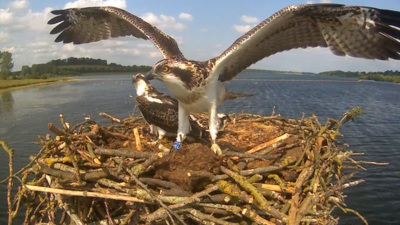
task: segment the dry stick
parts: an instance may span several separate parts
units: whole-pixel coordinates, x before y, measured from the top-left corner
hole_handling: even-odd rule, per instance
[[[108,156],[117,156],[133,158],[149,158],[154,155],[154,153],[148,152],[141,152],[129,150],[111,149],[98,148],[94,150],[94,152],[95,154]],[[166,155],[166,153],[163,153],[163,155]]]
[[[337,191],[342,190],[346,188],[354,186],[364,182],[366,182],[362,179],[359,180],[351,182],[335,187],[332,188],[328,191],[323,194],[326,197],[330,194]]]
[[[364,217],[362,216],[356,211],[352,209],[348,208],[344,208],[341,206],[339,204],[336,200],[334,200],[331,198],[330,197],[331,202],[332,202],[345,213],[347,213],[349,211],[353,213],[359,217],[364,223],[366,225],[368,225],[368,223]]]
[[[120,225],[124,225],[127,224],[131,217],[133,216],[134,210],[130,210],[129,214],[121,221]]]
[[[65,211],[75,223],[77,225],[83,225],[83,223],[80,219],[75,210],[72,206],[71,208],[70,206],[71,205],[64,201],[63,197],[59,194],[55,192],[51,191],[47,191],[53,194],[55,194],[54,195],[58,203],[60,208],[64,208]],[[51,177],[47,175],[46,174],[46,179],[50,185],[50,186],[54,187],[55,186],[54,182],[51,181]],[[24,185],[29,189],[34,191],[36,191],[30,188],[29,187],[29,186],[33,187],[37,187],[38,186]],[[37,188],[44,189],[56,189],[54,188],[39,187]]]
[[[195,202],[199,202],[201,197],[205,196],[209,194],[214,191],[218,190],[219,188],[218,183],[217,185],[213,185],[210,187],[189,197],[187,200],[180,203],[169,206],[170,209],[177,209],[185,206],[191,203]],[[141,216],[141,221],[151,222],[160,219],[164,219],[167,215],[167,211],[163,208],[159,208],[159,209],[152,213],[145,216]]]
[[[294,188],[292,187],[288,187],[284,190],[283,191],[279,185],[266,184],[254,184],[252,185],[257,185],[257,186],[259,185],[260,188],[272,191],[279,192],[289,193],[292,194],[294,190]]]
[[[244,208],[241,213],[246,217],[250,219],[258,224],[273,225],[275,225],[276,224],[265,219],[258,215],[255,211],[250,209],[251,208]]]
[[[142,178],[139,178],[140,181],[149,185],[154,185],[159,187],[168,188],[175,191],[179,192],[180,196],[189,196],[193,194],[181,188],[181,187],[174,183],[169,181],[159,180],[159,179],[140,177]]]
[[[219,219],[207,214],[204,214],[197,210],[195,209],[190,208],[182,210],[188,212],[194,216],[198,218],[203,220],[207,220],[213,222],[217,224],[228,225],[240,225],[237,223],[233,223],[229,222]]]
[[[246,158],[263,159],[276,159],[280,157],[281,155],[282,154],[268,155],[262,155],[248,154],[239,152],[227,151],[223,153],[225,154],[223,155],[228,156],[237,156],[239,158]],[[233,158],[231,159],[235,159],[237,158]]]
[[[111,120],[112,122],[121,123],[121,120],[114,117],[106,113],[102,112],[100,112],[99,115],[107,118]]]
[[[63,115],[61,114],[59,115],[61,122],[61,123],[63,127],[64,132],[68,132],[68,127],[65,122],[64,119]]]
[[[302,202],[299,208],[298,209],[295,221],[295,224],[300,224],[301,221],[304,216],[305,216],[307,209],[312,202],[315,195],[310,192],[308,192],[306,197]]]
[[[245,152],[247,154],[251,154],[259,151],[265,148],[278,142],[286,139],[290,137],[292,135],[288,134],[285,134],[281,136],[271,140],[267,142],[260,145],[256,146],[253,148]]]
[[[232,171],[231,171],[223,166],[221,166],[221,171],[225,173],[231,177],[244,188],[244,189],[252,194],[259,205],[259,208],[264,210],[269,214],[285,222],[286,222],[286,220],[285,216],[280,213],[279,211],[272,207],[270,205],[264,197],[259,191],[259,190],[252,185],[250,183],[246,182],[246,178]]]
[[[64,195],[76,196],[91,197],[109,199],[137,202],[144,203],[153,204],[153,203],[143,200],[140,199],[135,197],[123,195],[107,194],[100,193],[96,192],[82,191],[75,191],[62,189],[54,188],[50,188],[37,186],[29,185],[25,185],[28,189],[34,191],[47,192]]]
[[[0,185],[1,184],[8,180],[9,178],[18,176],[19,174],[23,172],[35,162],[46,148],[44,147],[42,147],[42,148],[39,152],[27,165],[22,168],[17,172],[6,178],[0,181]],[[0,143],[1,145],[1,141]]]
[[[7,153],[8,153],[9,157],[9,166],[10,174],[7,187],[7,195],[8,213],[8,224],[11,225],[12,223],[13,216],[12,215],[12,202],[11,197],[12,199],[12,193],[11,193],[13,185],[13,180],[12,182],[13,176],[13,154],[14,150],[10,148],[6,145],[4,141],[0,141],[0,144]]]
[[[100,134],[101,134],[106,137],[120,138],[121,139],[132,140],[133,138],[124,134],[119,133],[115,132],[112,132],[107,129],[103,127],[99,127],[99,130]]]
[[[77,161],[75,161],[70,148],[69,145],[65,145],[67,146],[64,148],[68,157],[71,159],[74,169],[75,170],[74,173],[75,176],[79,185],[82,185],[83,184],[80,175],[79,167]]]
[[[365,164],[380,165],[389,165],[389,163],[382,163],[367,161],[356,161],[356,163],[361,164]],[[352,155],[354,155],[353,153]]]
[[[49,123],[48,125],[48,129],[55,134],[59,136],[66,135],[66,132],[65,132],[54,125],[55,124]]]
[[[248,194],[244,191],[243,191],[238,187],[234,184],[231,183],[224,180],[220,180],[222,181],[218,181],[219,190],[222,192],[234,197],[236,197],[242,201],[248,203],[252,204],[254,202],[254,198],[253,196]]]
[[[136,127],[133,129],[136,143],[136,148],[138,151],[142,151],[142,147],[140,138],[138,130],[138,127]]]
[[[303,191],[302,187],[305,181],[311,176],[314,171],[314,166],[310,166],[310,167],[303,169],[303,170],[299,175],[295,184],[294,195],[292,195],[291,206],[289,212],[289,225],[293,225],[297,224],[296,221],[296,216],[298,211],[299,199],[300,195]],[[311,161],[307,161],[305,165],[309,165]]]
[[[257,174],[261,174],[268,173],[276,171],[283,169],[289,165],[295,163],[297,159],[296,158],[292,156],[289,156],[283,160],[281,160],[283,161],[272,166],[257,168],[256,169],[244,170],[240,171],[239,174],[243,176],[247,176]],[[224,180],[228,178],[229,176],[225,174],[223,175],[217,175],[213,180],[213,181]]]
[[[138,185],[146,191],[152,198],[154,200],[170,214],[174,216],[180,223],[186,225],[186,223],[174,212],[167,206],[156,196],[140,181],[139,180],[134,173],[129,170],[127,170],[128,172],[131,176],[137,185]],[[171,217],[171,221],[175,221],[172,219]]]
[[[211,208],[223,209],[229,212],[231,212],[235,214],[240,216],[240,211],[241,213],[242,209],[243,208],[233,205],[217,204],[213,203],[198,203],[199,207],[200,206]]]

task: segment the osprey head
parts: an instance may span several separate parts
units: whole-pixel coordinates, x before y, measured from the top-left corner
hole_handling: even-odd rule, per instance
[[[137,95],[137,96],[141,96],[148,93],[149,87],[151,87],[151,85],[148,81],[143,74],[139,73],[138,73],[134,75],[133,75],[132,79],[132,83],[133,85],[134,83]]]
[[[202,68],[198,66],[201,65],[197,62],[184,60],[177,58],[175,59],[165,59],[160,61],[155,64],[151,70],[146,74],[146,79],[150,80],[155,79],[159,80],[167,86],[168,86],[173,93],[173,88],[178,86],[183,87],[190,89],[195,86],[199,79],[197,78],[203,78]]]

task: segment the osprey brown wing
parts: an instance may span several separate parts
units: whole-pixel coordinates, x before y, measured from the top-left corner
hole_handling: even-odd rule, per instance
[[[57,16],[48,21],[48,24],[55,24],[60,23],[49,33],[54,34],[60,33],[58,37],[54,40],[58,42],[80,44],[100,41],[114,37],[131,36],[147,40],[147,39],[151,40],[156,47],[160,50],[164,58],[179,57],[184,58],[175,40],[170,36],[164,33],[154,26],[151,25],[140,18],[124,10],[113,7],[89,7],[85,8],[74,8],[62,10],[55,10],[51,12]]]
[[[224,52],[220,56],[208,61],[209,69],[219,71],[219,81],[230,80],[243,70],[260,60],[276,53],[298,48],[318,47],[328,47],[334,55],[342,56],[346,55],[359,58],[386,60],[391,59],[399,60],[400,44],[400,12],[357,6],[346,6],[335,4],[309,4],[305,5],[290,6],[281,10],[259,24],[238,39]]]

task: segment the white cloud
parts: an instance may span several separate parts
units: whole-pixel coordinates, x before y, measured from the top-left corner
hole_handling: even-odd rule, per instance
[[[172,34],[172,39],[173,37],[179,46],[180,46],[184,44],[184,42],[183,37],[179,36],[173,36]]]
[[[139,48],[154,48],[156,47],[152,44],[149,44],[141,43],[136,46]]]
[[[179,18],[184,20],[191,21],[193,20],[193,16],[191,14],[185,13],[180,13]]]
[[[63,50],[68,51],[75,51],[76,48],[75,45],[74,45],[71,43],[67,44],[65,44],[62,46]]]
[[[5,25],[9,24],[12,20],[13,14],[14,13],[10,12],[10,9],[0,9],[0,25]]]
[[[10,32],[36,32],[34,33],[40,32],[44,32],[48,33],[51,27],[47,25],[47,21],[51,18],[51,14],[52,8],[48,7],[41,12],[33,12],[29,10],[22,15],[14,16],[14,12],[8,13],[3,11],[5,10],[0,9],[0,24],[4,23],[3,24],[2,28]]]
[[[13,54],[14,57],[15,55],[16,54],[25,52],[25,48],[22,48],[22,47],[18,45],[13,45],[15,46],[8,47],[4,47],[0,49],[2,51],[7,51]]]
[[[104,40],[100,42],[103,46],[107,47],[111,47],[124,46],[128,44],[128,42],[126,41],[121,41],[117,39],[107,39],[109,40]]]
[[[56,52],[58,48],[54,45],[50,45],[52,46],[49,46],[41,48],[35,48],[33,51],[34,54],[41,54],[56,53]]]
[[[10,41],[10,39],[11,39],[9,34],[5,32],[1,31],[0,32],[0,43],[6,43]]]
[[[251,29],[253,27],[249,25],[235,25],[234,24],[233,29],[239,33],[245,33]]]
[[[32,48],[41,47],[48,46],[51,44],[47,42],[32,42],[25,45],[28,47],[34,47]]]
[[[81,7],[100,6],[112,6],[124,9],[128,8],[125,0],[76,0],[78,1],[70,2],[66,3],[64,7],[65,8],[77,8]]]
[[[123,53],[127,55],[132,55],[136,56],[141,54],[142,53],[138,50],[133,48],[117,48],[115,52],[122,53]]]
[[[154,14],[150,12],[148,12],[141,16],[142,19],[151,24],[158,27],[160,29],[164,29],[181,30],[186,29],[186,25],[183,24],[176,21],[176,20],[174,17],[161,14],[159,17]]]
[[[204,32],[208,32],[208,29],[204,28],[203,28],[199,31]]]
[[[12,47],[4,47],[0,50],[3,51],[7,51],[11,53],[15,53],[16,51],[14,46]]]
[[[12,2],[8,5],[14,10],[24,10],[28,8],[30,4],[29,3],[27,0],[17,0]]]
[[[152,58],[158,58],[162,57],[162,54],[158,51],[152,51],[154,52],[149,52],[149,57]]]
[[[244,15],[243,16],[242,14],[241,19],[244,23],[257,23],[259,21],[258,18]]]

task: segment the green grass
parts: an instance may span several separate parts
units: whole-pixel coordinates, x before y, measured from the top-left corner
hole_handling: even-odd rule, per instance
[[[32,85],[37,84],[41,84],[52,83],[60,81],[65,81],[69,80],[64,78],[62,79],[31,79],[13,80],[0,80],[0,90],[17,87]]]
[[[84,73],[80,74],[83,76],[96,75],[123,75],[130,74],[135,75],[133,74],[140,73],[145,74],[150,71],[145,70],[147,71],[141,71],[131,72],[127,71],[121,72],[94,72]]]

